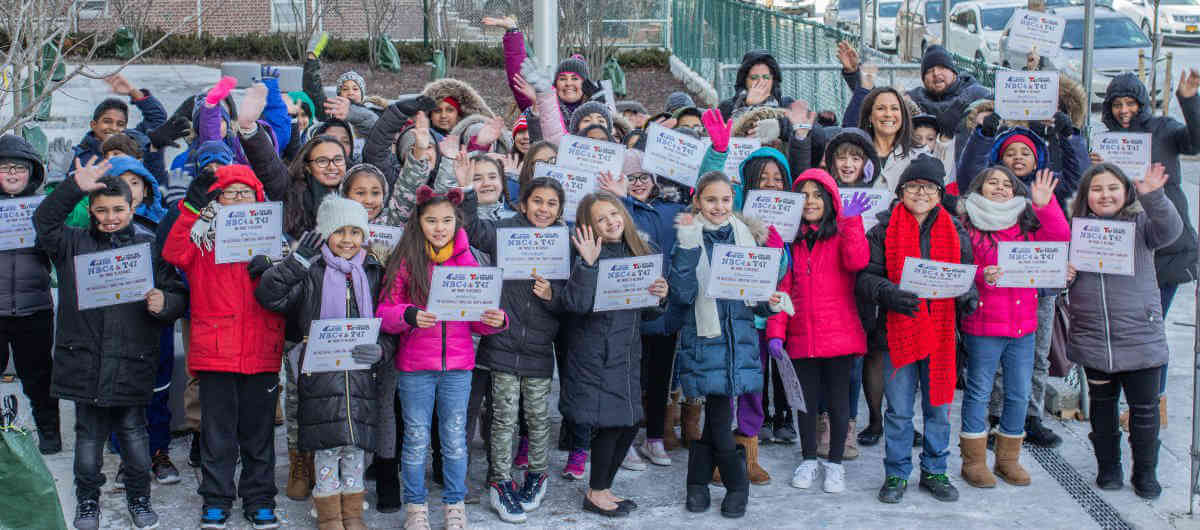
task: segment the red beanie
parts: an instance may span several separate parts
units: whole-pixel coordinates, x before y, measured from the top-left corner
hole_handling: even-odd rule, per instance
[[[222,189],[234,183],[240,183],[250,187],[255,191],[256,201],[262,202],[266,199],[263,185],[249,166],[238,164],[219,167],[215,173],[216,181],[209,189],[210,192],[215,190]]]
[[[453,97],[447,96],[441,100],[447,103],[453,107],[461,114],[462,110],[460,103]]]
[[[1019,143],[1028,147],[1034,154],[1036,159],[1038,152],[1033,140],[1024,134],[1013,134],[1002,143],[999,153],[1000,157],[1002,158],[1007,149],[1014,143]]]
[[[518,115],[518,117],[513,127],[512,132],[514,135],[524,130],[528,129],[527,119],[524,113]]]

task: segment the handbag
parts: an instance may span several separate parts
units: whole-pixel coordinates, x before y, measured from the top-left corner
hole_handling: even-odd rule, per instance
[[[1074,369],[1074,363],[1070,361],[1067,355],[1070,319],[1068,311],[1069,301],[1068,296],[1065,291],[1056,298],[1053,318],[1053,328],[1049,353],[1049,375],[1055,377],[1064,377]]]

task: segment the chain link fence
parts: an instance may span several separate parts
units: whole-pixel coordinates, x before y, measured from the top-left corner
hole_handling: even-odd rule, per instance
[[[880,67],[876,85],[890,85],[906,90],[920,83],[918,63],[901,63],[897,56],[869,49],[863,36],[846,32],[793,15],[788,15],[736,0],[671,0],[671,49],[675,56],[704,79],[711,82],[721,100],[733,95],[737,70],[744,52],[757,49],[767,49],[780,64],[783,78],[780,82],[784,95],[808,101],[815,110],[832,110],[840,114],[852,95],[843,81],[837,55],[837,43],[845,39],[858,49],[863,61]],[[994,85],[996,66],[955,55],[959,73],[970,73],[984,86]]]

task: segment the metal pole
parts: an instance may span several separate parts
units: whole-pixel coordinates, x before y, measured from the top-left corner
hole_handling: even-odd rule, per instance
[[[863,39],[866,29],[866,19],[867,21],[866,12],[867,2],[874,0],[860,0],[859,11],[859,29],[858,33],[860,37],[860,42],[867,42]]]
[[[871,31],[872,49],[878,50],[879,15],[879,0],[870,0],[872,7],[872,33]]]
[[[1193,397],[1192,432],[1190,473],[1189,514],[1195,514],[1198,499],[1197,497],[1200,492],[1200,420],[1200,401],[1195,398],[1200,395],[1200,332],[1194,334],[1193,383]],[[1198,326],[1194,329],[1200,330],[1200,304],[1197,304],[1194,323]],[[1200,301],[1200,282],[1196,284],[1196,299]]]
[[[945,47],[949,29],[949,21],[948,17],[951,5],[949,0],[942,0],[942,34],[940,38],[940,44]]]
[[[1086,101],[1091,102],[1093,93],[1092,88],[1094,37],[1094,15],[1095,1],[1085,1],[1084,6],[1084,47],[1081,67],[1082,71],[1082,80],[1086,97]],[[1091,136],[1090,132],[1091,112],[1085,112],[1083,134],[1090,148]]]
[[[534,51],[536,58],[543,68],[549,68],[558,64],[557,52],[558,32],[558,0],[534,0]]]
[[[1157,71],[1157,66],[1161,51],[1161,47],[1162,35],[1159,28],[1159,12],[1160,0],[1154,0],[1152,32],[1152,46],[1150,74],[1151,111],[1157,102],[1156,97],[1158,80],[1156,75]],[[1170,99],[1168,95],[1164,94],[1164,100]]]

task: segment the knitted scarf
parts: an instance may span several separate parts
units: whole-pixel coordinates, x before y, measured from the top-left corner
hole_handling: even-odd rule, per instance
[[[892,366],[899,368],[922,359],[929,359],[930,403],[936,406],[952,402],[956,382],[955,355],[955,299],[950,299],[924,300],[913,317],[889,311],[886,321],[887,338]],[[921,237],[919,223],[901,202],[894,207],[885,236],[885,263],[889,281],[899,285],[906,256],[921,258]],[[939,206],[930,215],[936,215],[930,234],[930,259],[943,262],[959,263],[961,259],[959,237],[949,213]]]
[[[342,258],[333,253],[327,245],[322,245],[321,250],[326,266],[323,279],[320,315],[322,319],[333,319],[348,318],[347,309],[347,276],[351,279],[355,298],[358,308],[358,318],[373,318],[373,306],[370,286],[363,265],[367,252],[361,249],[357,254],[349,259]]]
[[[454,246],[452,242],[437,250],[434,250],[431,244],[427,240],[426,245],[426,253],[435,264],[440,264],[445,262],[452,257]]]
[[[1016,224],[1021,214],[1029,203],[1028,199],[1020,196],[1015,196],[1004,202],[997,202],[986,198],[976,193],[970,193],[963,200],[964,207],[972,225],[979,230],[985,232],[994,232],[1007,229]]]

